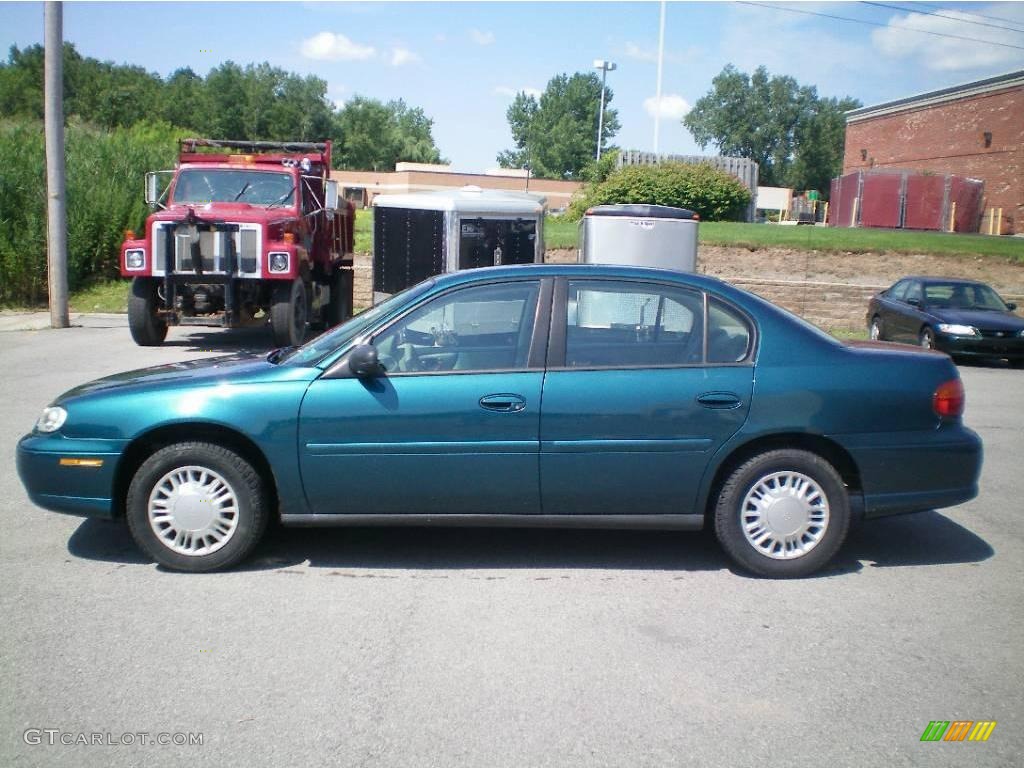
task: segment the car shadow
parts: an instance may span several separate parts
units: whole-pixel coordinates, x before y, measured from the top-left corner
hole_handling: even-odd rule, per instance
[[[207,352],[211,354],[231,353],[238,354],[265,354],[275,347],[268,329],[261,325],[241,328],[227,329],[205,328],[188,328],[178,327],[171,330],[163,346],[182,349],[192,352]]]
[[[254,571],[283,569],[306,563],[311,567],[358,571],[386,569],[428,570],[495,569],[591,569],[673,571],[731,570],[738,575],[748,575],[732,566],[710,531],[697,532],[559,529],[370,527],[338,528],[287,528],[273,526],[250,558],[235,570]],[[935,511],[869,521],[851,535],[832,563],[813,577],[820,578],[855,573],[866,567],[889,567],[982,562],[995,552],[981,537]],[[133,544],[126,526],[116,522],[92,519],[84,520],[68,541],[69,554],[85,559],[125,564],[140,564],[150,562]]]

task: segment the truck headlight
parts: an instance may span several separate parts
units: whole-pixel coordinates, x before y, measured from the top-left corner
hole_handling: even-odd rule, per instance
[[[125,251],[125,265],[127,270],[140,270],[144,269],[146,264],[145,251],[142,249],[130,249]]]
[[[271,252],[269,255],[269,268],[270,272],[279,273],[283,273],[289,271],[290,255],[286,252]]]
[[[936,328],[942,333],[957,336],[979,336],[980,334],[977,329],[969,325],[955,324],[949,324],[939,323]]]
[[[51,406],[44,409],[35,426],[36,430],[43,433],[51,433],[60,429],[66,421],[67,416],[67,412],[64,408],[57,406]]]

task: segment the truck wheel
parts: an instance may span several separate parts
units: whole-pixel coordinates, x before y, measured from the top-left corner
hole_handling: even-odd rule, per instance
[[[159,300],[157,294],[158,281],[151,278],[136,277],[132,280],[128,301],[128,312],[129,326],[132,338],[139,346],[159,346],[165,340],[168,328],[166,322],[157,315]]]
[[[289,283],[282,283],[274,288],[271,311],[271,322],[274,344],[280,347],[299,346],[306,336],[308,316],[308,309],[305,284],[300,277]]]
[[[338,268],[333,274],[330,287],[331,299],[326,311],[326,322],[328,328],[338,325],[352,316],[352,272]]]

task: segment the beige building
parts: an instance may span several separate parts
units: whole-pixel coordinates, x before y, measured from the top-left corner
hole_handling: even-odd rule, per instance
[[[358,205],[370,206],[375,195],[444,190],[473,185],[486,189],[525,191],[546,197],[546,205],[549,210],[563,208],[568,205],[574,193],[581,189],[582,184],[578,182],[542,179],[527,177],[527,172],[514,169],[498,169],[482,174],[459,173],[451,171],[451,166],[410,163],[398,163],[394,172],[353,171],[332,171],[331,177],[339,182],[346,191],[346,196]]]

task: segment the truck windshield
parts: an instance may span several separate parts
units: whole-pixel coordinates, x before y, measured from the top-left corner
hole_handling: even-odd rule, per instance
[[[229,169],[187,169],[179,172],[173,194],[173,202],[202,204],[224,202],[239,202],[257,205],[291,205],[294,198],[294,179],[288,173]]]

